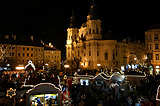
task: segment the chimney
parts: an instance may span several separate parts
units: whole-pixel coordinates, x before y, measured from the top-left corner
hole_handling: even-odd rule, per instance
[[[31,39],[33,42],[33,35],[31,35]]]
[[[16,35],[12,35],[13,39],[16,40]]]
[[[5,35],[5,39],[9,39],[9,35]]]

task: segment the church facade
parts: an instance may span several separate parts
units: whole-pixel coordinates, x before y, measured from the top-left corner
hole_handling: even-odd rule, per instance
[[[123,41],[119,42],[117,40],[113,39],[104,39],[104,35],[102,34],[102,30],[101,26],[102,22],[97,16],[97,7],[93,1],[93,4],[90,9],[90,11],[87,17],[87,22],[83,23],[80,28],[77,28],[74,13],[70,18],[70,26],[67,30],[66,50],[66,56],[67,64],[69,64],[71,69],[72,68],[79,68],[88,69],[90,70],[103,68],[103,69],[107,68],[111,69],[112,68],[121,68],[121,66],[125,66],[124,67],[128,64],[129,64],[131,55],[135,55],[135,57],[133,56],[136,60],[138,58],[145,59],[145,51],[143,45],[139,42],[138,41],[133,43],[130,42],[125,39]]]

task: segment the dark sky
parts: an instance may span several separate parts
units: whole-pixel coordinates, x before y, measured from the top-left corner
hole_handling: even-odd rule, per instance
[[[86,22],[86,18],[89,12],[90,7],[92,3],[92,0],[54,0],[50,1],[44,0],[43,1],[37,0],[21,0],[21,2],[11,1],[4,0],[4,1],[0,0],[0,34],[16,34],[20,36],[24,36],[33,35],[36,37],[43,39],[48,42],[52,42],[60,49],[65,52],[65,46],[67,33],[66,31],[69,26],[69,19],[74,8],[75,12],[75,16],[77,17],[77,23],[79,27],[84,22]],[[98,8],[98,13],[99,19],[103,22],[102,27],[104,32],[107,32],[109,25],[111,28],[112,32],[116,34],[118,38],[119,37],[126,37],[128,36],[142,40],[144,40],[144,33],[150,25],[155,24],[160,24],[160,18],[159,14],[160,9],[158,5],[160,3],[152,2],[147,2],[127,1],[122,1],[100,0],[95,0]]]

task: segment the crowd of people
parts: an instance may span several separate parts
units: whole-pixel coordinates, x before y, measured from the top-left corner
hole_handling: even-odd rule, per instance
[[[115,88],[111,88],[110,89],[109,84],[104,84],[101,86],[97,86],[96,83],[91,84],[88,86],[87,87],[84,83],[83,85],[77,84],[73,84],[71,88],[69,88],[72,104],[73,104],[76,106],[89,106],[87,105],[98,106],[96,105],[101,104],[104,106],[117,106],[115,105],[122,106],[132,106],[139,103],[140,105],[141,101],[147,100],[149,101],[153,100],[153,96],[155,96],[156,92],[154,92],[160,84],[160,80],[157,78],[160,76],[156,76],[155,78],[151,76],[149,76],[144,80],[142,80],[140,81],[141,85],[136,87],[137,86],[133,86],[128,83],[122,82],[120,86],[127,86],[125,90],[128,92],[118,89],[118,93],[115,94]],[[40,73],[34,72],[32,73],[14,74],[10,75],[8,74],[0,73],[0,99],[2,99],[2,98],[9,101],[8,103],[15,103],[15,105],[22,105],[24,106],[26,103],[25,99],[25,95],[22,95],[24,96],[18,98],[10,99],[6,97],[6,91],[10,88],[17,89],[15,90],[20,91],[22,86],[23,85],[26,78],[41,78],[39,79],[48,78],[57,78],[57,74],[53,73]],[[88,74],[90,73],[94,74],[97,72],[96,71],[80,71],[79,74],[85,73],[87,72]],[[4,104],[3,102],[2,105]],[[144,89],[145,87],[145,91]]]

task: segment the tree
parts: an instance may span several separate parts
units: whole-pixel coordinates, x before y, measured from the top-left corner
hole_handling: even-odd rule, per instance
[[[6,44],[1,44],[0,47],[0,62],[1,66],[5,66],[7,64],[13,64],[13,59],[10,52],[11,48],[15,46],[14,45]]]

